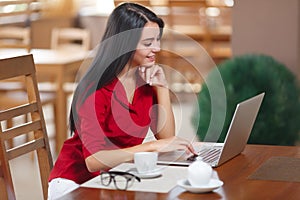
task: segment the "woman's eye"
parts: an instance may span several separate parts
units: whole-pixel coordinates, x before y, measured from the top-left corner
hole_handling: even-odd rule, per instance
[[[144,43],[144,46],[148,47],[152,45],[152,43]]]

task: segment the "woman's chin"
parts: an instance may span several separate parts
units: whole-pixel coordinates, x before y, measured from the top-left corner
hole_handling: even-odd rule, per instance
[[[154,62],[149,62],[144,64],[143,64],[140,66],[147,67],[151,67],[156,63]]]

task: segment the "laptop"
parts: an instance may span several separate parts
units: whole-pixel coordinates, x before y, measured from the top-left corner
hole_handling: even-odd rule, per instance
[[[200,146],[196,151],[198,152],[198,156],[194,155],[186,155],[185,151],[175,151],[169,152],[159,153],[158,160],[158,164],[176,165],[180,165],[187,166],[196,160],[202,160],[208,163],[213,167],[217,167],[231,159],[241,153],[244,149],[246,145],[255,121],[265,93],[260,94],[255,96],[237,104],[236,108],[229,127],[224,143],[202,142],[201,141]]]

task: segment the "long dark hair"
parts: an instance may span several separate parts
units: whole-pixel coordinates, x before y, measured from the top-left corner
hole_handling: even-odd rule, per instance
[[[160,35],[161,37],[164,25],[163,20],[150,10],[136,3],[123,3],[115,8],[109,17],[105,31],[95,57],[86,73],[80,81],[74,93],[69,119],[71,134],[76,130],[76,123],[78,120],[78,110],[87,97],[99,89],[108,84],[117,77],[124,68],[126,64],[130,62],[132,58],[140,38],[142,30],[146,23],[149,21],[157,23],[160,29]]]

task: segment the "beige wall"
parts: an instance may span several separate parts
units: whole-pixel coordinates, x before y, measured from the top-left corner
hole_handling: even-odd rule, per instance
[[[79,26],[83,28],[89,29],[91,32],[91,47],[94,48],[98,45],[101,40],[105,30],[107,21],[108,20],[108,16],[102,15],[81,15],[79,18]]]
[[[234,56],[249,53],[263,53],[272,56],[276,59],[284,64],[300,78],[300,0],[290,0],[286,1],[282,0],[237,0],[233,8],[233,22],[232,45],[232,51]]]

